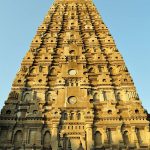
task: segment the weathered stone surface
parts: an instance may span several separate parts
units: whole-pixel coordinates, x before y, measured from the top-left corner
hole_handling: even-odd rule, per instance
[[[142,106],[134,85],[133,81],[121,55],[117,49],[114,41],[96,8],[91,0],[56,0],[45,17],[43,22],[38,29],[37,33],[33,39],[30,48],[22,62],[20,71],[17,74],[13,84],[12,89],[0,115],[0,149],[21,149],[29,150],[34,149],[72,150],[111,149],[117,150],[122,149],[135,149],[148,150],[150,147],[150,139],[149,122],[147,118],[148,115]]]

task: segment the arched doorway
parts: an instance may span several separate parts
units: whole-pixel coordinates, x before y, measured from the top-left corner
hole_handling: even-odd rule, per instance
[[[94,142],[95,144],[95,148],[98,147],[100,147],[102,144],[102,134],[98,131],[96,131],[94,138],[95,138]]]
[[[124,131],[123,136],[123,140],[125,145],[129,145],[130,141],[129,140],[129,136],[128,131]]]
[[[18,146],[21,145],[22,145],[23,139],[23,134],[21,130],[19,130],[15,133],[14,138],[14,145]]]
[[[49,148],[51,145],[51,136],[49,131],[46,131],[43,138],[43,142],[44,148]]]

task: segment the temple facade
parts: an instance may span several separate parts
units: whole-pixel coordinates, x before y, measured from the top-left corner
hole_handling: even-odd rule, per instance
[[[132,79],[123,59],[115,44],[114,40],[96,8],[92,0],[55,0],[44,19],[43,23],[38,28],[37,33],[33,39],[29,49],[21,64],[20,70],[17,74],[13,83],[11,91],[0,114],[0,150],[91,150],[150,150],[150,123],[148,119],[148,115],[141,103]]]

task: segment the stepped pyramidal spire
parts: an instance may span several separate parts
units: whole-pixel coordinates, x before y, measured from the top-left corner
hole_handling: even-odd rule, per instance
[[[123,59],[115,44],[113,39],[96,8],[92,0],[55,0],[52,6],[45,17],[43,23],[40,25],[27,53],[23,60],[19,71],[12,85],[11,91],[0,114],[0,149],[15,150],[52,150],[96,150],[105,149],[122,150],[131,149],[148,150],[150,147],[150,136],[148,116],[147,112],[143,108],[132,79]]]

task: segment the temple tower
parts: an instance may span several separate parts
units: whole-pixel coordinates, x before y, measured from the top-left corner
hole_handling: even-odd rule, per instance
[[[18,150],[30,150],[34,149],[39,150],[90,150],[111,149],[118,150],[135,149],[148,150],[150,147],[150,139],[149,122],[147,118],[147,114],[142,105],[132,79],[123,59],[115,44],[113,39],[96,8],[91,0],[56,0],[48,12],[44,19],[43,23],[40,25],[28,51],[21,64],[21,67],[13,83],[11,91],[0,114],[0,150],[9,150],[13,149]]]

